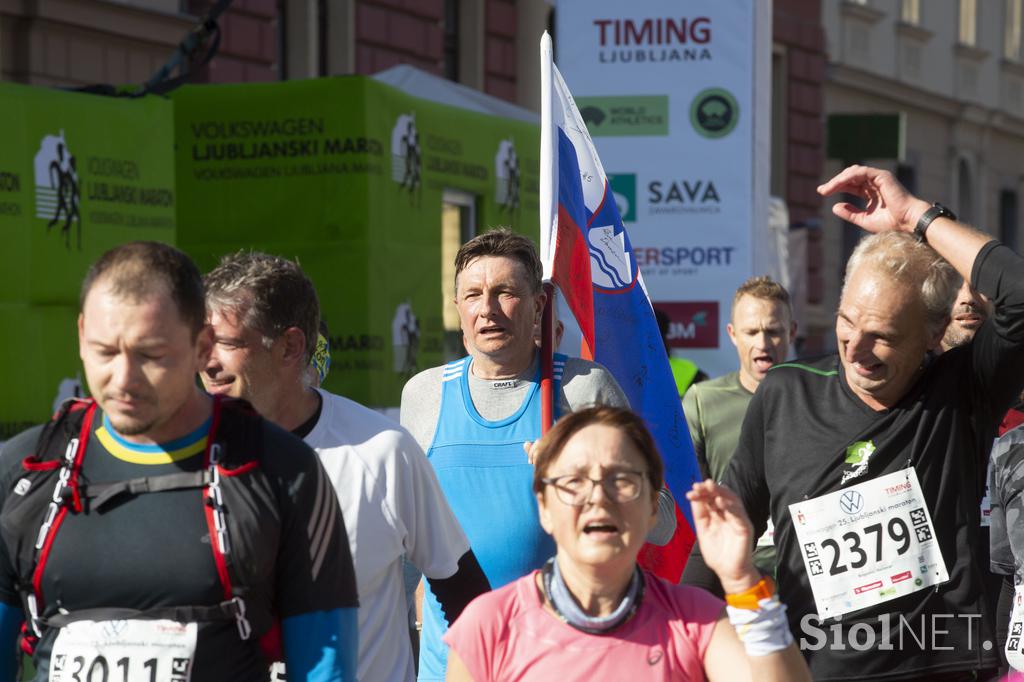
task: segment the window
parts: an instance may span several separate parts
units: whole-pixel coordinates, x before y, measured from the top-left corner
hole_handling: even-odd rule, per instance
[[[316,24],[317,30],[317,49],[318,53],[317,68],[317,74],[320,76],[325,76],[329,73],[328,32],[329,24],[328,5],[327,0],[317,0],[316,8],[317,14]]]
[[[977,11],[976,0],[959,0],[959,32],[958,36],[960,44],[972,46],[976,45],[977,31]]]
[[[1008,247],[1016,251],[1018,244],[1018,206],[1017,193],[1012,190],[1002,190],[999,196],[999,240]]]
[[[974,218],[972,181],[970,167],[965,159],[960,159],[957,164],[957,210],[955,211],[960,219],[965,222],[972,222]]]
[[[788,119],[787,115],[786,62],[786,52],[784,47],[777,45],[773,47],[771,74],[772,82],[771,99],[771,168],[770,191],[773,196],[786,197],[787,163],[787,131]]]
[[[1018,61],[1021,59],[1021,39],[1022,17],[1022,0],[1006,0],[1006,13],[1004,31],[1004,57],[1009,60]]]
[[[912,194],[916,194],[918,190],[917,185],[917,181],[916,168],[911,165],[901,163],[897,165],[896,172],[896,179]]]
[[[920,0],[902,0],[900,10],[901,13],[900,18],[904,23],[917,25],[920,24]]]
[[[445,0],[444,4],[442,66],[444,77],[454,82],[459,82],[459,0]]]
[[[441,266],[442,280],[441,284],[444,336],[444,363],[463,357],[466,353],[463,345],[461,328],[458,313],[453,303],[455,296],[454,278],[455,274],[454,260],[460,246],[476,235],[476,196],[463,191],[450,189],[445,189],[443,195],[441,229],[442,262]]]

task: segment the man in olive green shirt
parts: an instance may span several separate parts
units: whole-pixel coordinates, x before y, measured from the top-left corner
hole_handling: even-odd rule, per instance
[[[792,315],[789,294],[782,286],[765,276],[750,278],[741,285],[734,296],[730,321],[727,331],[739,357],[740,369],[724,376],[692,385],[683,398],[683,406],[698,461],[704,477],[721,481],[737,446],[743,420],[751,397],[768,370],[785,359],[797,327]],[[762,571],[774,574],[774,556],[770,528],[760,539],[754,557],[755,563]]]

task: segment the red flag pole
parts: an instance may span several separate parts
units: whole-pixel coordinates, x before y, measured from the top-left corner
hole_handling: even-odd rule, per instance
[[[547,433],[553,423],[554,412],[553,377],[553,361],[554,347],[553,324],[553,309],[555,294],[554,287],[551,282],[545,282],[543,286],[546,297],[546,302],[542,313],[541,330],[541,401],[542,435]]]

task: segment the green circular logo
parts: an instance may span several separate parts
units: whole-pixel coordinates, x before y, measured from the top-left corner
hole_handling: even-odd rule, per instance
[[[699,92],[693,100],[690,107],[690,120],[695,130],[702,136],[714,139],[726,136],[735,128],[739,118],[739,108],[735,98],[728,91],[718,88],[710,88]]]

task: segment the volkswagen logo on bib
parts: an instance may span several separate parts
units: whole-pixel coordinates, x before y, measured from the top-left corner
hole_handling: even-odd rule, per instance
[[[854,490],[849,490],[842,494],[839,502],[841,510],[848,515],[854,515],[860,512],[864,506],[864,500],[862,494]]]

